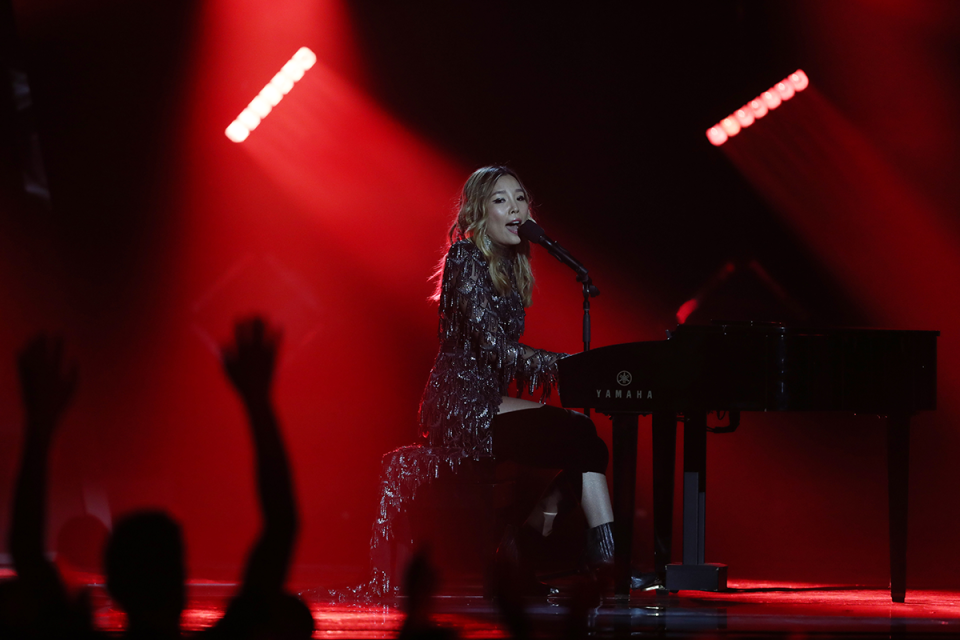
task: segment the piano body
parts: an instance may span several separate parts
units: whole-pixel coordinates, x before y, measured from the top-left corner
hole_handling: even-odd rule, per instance
[[[707,414],[712,411],[728,411],[734,429],[742,411],[837,411],[887,416],[891,583],[892,600],[904,602],[906,577],[907,503],[910,416],[918,411],[936,409],[936,349],[939,332],[866,329],[801,329],[766,323],[717,323],[709,326],[681,325],[665,340],[612,345],[573,355],[559,362],[561,403],[566,407],[590,408],[613,417],[613,468],[616,556],[616,596],[628,598],[636,470],[638,415],[652,414],[655,567],[667,590],[720,590],[726,587],[726,565],[705,563],[706,461]],[[671,563],[676,423],[684,422],[682,563]]]

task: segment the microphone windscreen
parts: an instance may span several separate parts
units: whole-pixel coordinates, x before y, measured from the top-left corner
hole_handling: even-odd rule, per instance
[[[545,234],[542,228],[535,222],[531,219],[527,219],[518,229],[518,233],[520,237],[530,242],[536,243],[540,243]]]

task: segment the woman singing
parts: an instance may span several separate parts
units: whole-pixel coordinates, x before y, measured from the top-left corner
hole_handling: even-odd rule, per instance
[[[423,435],[433,447],[458,450],[471,459],[487,457],[580,474],[582,479],[581,504],[588,526],[586,561],[592,571],[613,564],[612,512],[605,474],[609,454],[590,419],[583,414],[507,396],[508,385],[515,379],[520,389],[549,391],[556,381],[557,361],[565,355],[527,347],[519,342],[524,329],[525,307],[530,306],[533,278],[529,260],[530,245],[518,235],[518,227],[530,217],[529,196],[516,174],[507,167],[491,166],[474,171],[463,187],[457,218],[450,231],[450,247],[442,267],[442,276],[435,296],[439,303],[441,345],[421,402],[420,419]],[[548,533],[557,508],[548,502],[528,521],[518,536]],[[538,591],[537,583],[530,581],[530,591]]]

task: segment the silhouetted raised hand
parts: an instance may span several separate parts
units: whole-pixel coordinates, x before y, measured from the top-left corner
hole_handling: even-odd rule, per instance
[[[77,370],[75,366],[65,367],[63,353],[64,349],[62,339],[41,335],[32,339],[18,357],[18,367],[22,396],[27,419],[27,436],[51,436],[58,424],[59,419],[73,397],[77,384]]]
[[[237,322],[235,326],[233,343],[224,346],[222,350],[223,365],[229,379],[238,393],[246,404],[267,401],[271,390],[280,335],[268,327],[262,318],[257,317]]]
[[[304,605],[282,591],[298,525],[288,463],[271,398],[279,336],[260,317],[237,322],[233,341],[222,348],[221,355],[226,376],[244,403],[254,446],[258,494],[263,517],[263,529],[248,558],[241,588],[229,604],[223,618],[199,635],[234,639],[261,637],[270,630],[284,629],[298,637],[308,637],[312,629],[312,621]],[[184,605],[182,541],[179,526],[163,512],[144,512],[118,522],[107,550],[107,587],[128,614],[127,638],[173,638],[180,636],[179,619]],[[167,549],[161,558],[156,549]],[[129,575],[132,566],[140,567]]]
[[[25,412],[22,462],[15,495],[10,545],[18,575],[27,584],[36,579],[48,580],[50,571],[56,574],[43,555],[47,470],[50,445],[61,416],[68,405],[76,387],[77,375],[75,368],[68,370],[63,366],[63,341],[40,335],[32,340],[18,356],[18,369]]]
[[[74,394],[77,384],[77,369],[65,365],[63,340],[42,335],[33,339],[19,355],[17,363],[25,412],[23,449],[20,470],[16,484],[10,538],[10,548],[17,574],[19,596],[32,608],[33,619],[25,622],[32,634],[40,637],[63,635],[78,636],[90,633],[89,611],[68,601],[59,573],[44,555],[46,498],[49,455],[53,437]]]
[[[284,597],[283,586],[289,566],[297,527],[297,513],[286,452],[281,439],[271,398],[271,393],[280,334],[271,329],[262,318],[252,318],[236,323],[233,342],[221,348],[225,373],[245,405],[253,438],[257,469],[257,485],[264,522],[261,534],[254,546],[246,565],[243,584],[236,598],[231,602],[223,619],[212,631],[235,637],[248,632],[252,626],[269,617],[273,604]]]

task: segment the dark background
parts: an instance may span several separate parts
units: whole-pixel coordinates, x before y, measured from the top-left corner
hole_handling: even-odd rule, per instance
[[[831,257],[755,188],[704,134],[708,128],[800,67],[819,93],[930,208],[951,241],[957,235],[957,145],[955,72],[960,12],[947,0],[618,3],[564,9],[551,2],[328,2],[47,2],[12,2],[16,39],[5,38],[4,63],[27,72],[34,102],[28,114],[14,111],[12,93],[4,93],[0,235],[0,356],[10,364],[0,370],[0,533],[4,533],[21,430],[12,355],[38,328],[63,332],[82,371],[82,390],[61,434],[53,471],[51,528],[86,510],[105,520],[142,505],[162,505],[185,522],[194,575],[232,575],[258,523],[243,420],[211,352],[235,316],[259,308],[286,328],[286,355],[277,390],[304,514],[296,577],[307,582],[325,571],[363,573],[376,498],[379,455],[414,437],[417,402],[435,351],[435,309],[425,302],[459,185],[476,166],[503,162],[516,169],[532,192],[543,227],[589,266],[603,294],[594,304],[594,345],[662,338],[679,308],[730,262],[737,275],[709,292],[693,321],[746,316],[824,324],[941,330],[941,410],[915,420],[911,498],[910,585],[955,586],[960,556],[953,543],[959,523],[950,498],[957,488],[952,330],[960,311],[939,299],[900,301],[911,282],[897,283],[875,307],[863,301],[857,282],[836,272],[837,259],[911,260],[856,241]],[[874,416],[745,416],[740,432],[711,438],[708,561],[729,563],[731,578],[886,584],[885,444],[883,426]],[[538,292],[528,320],[527,343],[560,351],[579,351],[579,291],[569,272],[544,255],[537,255]],[[227,141],[222,130],[292,54],[306,44],[321,60],[242,146]],[[651,565],[649,446],[643,422],[641,437],[636,563]],[[29,131],[37,131],[52,196],[50,203],[23,193],[21,175]],[[793,301],[786,307],[744,266],[753,260]],[[959,255],[923,276],[948,291]],[[878,311],[885,304],[914,314],[895,317]],[[609,440],[609,421],[598,418],[598,429]],[[791,102],[767,118],[789,117]]]

